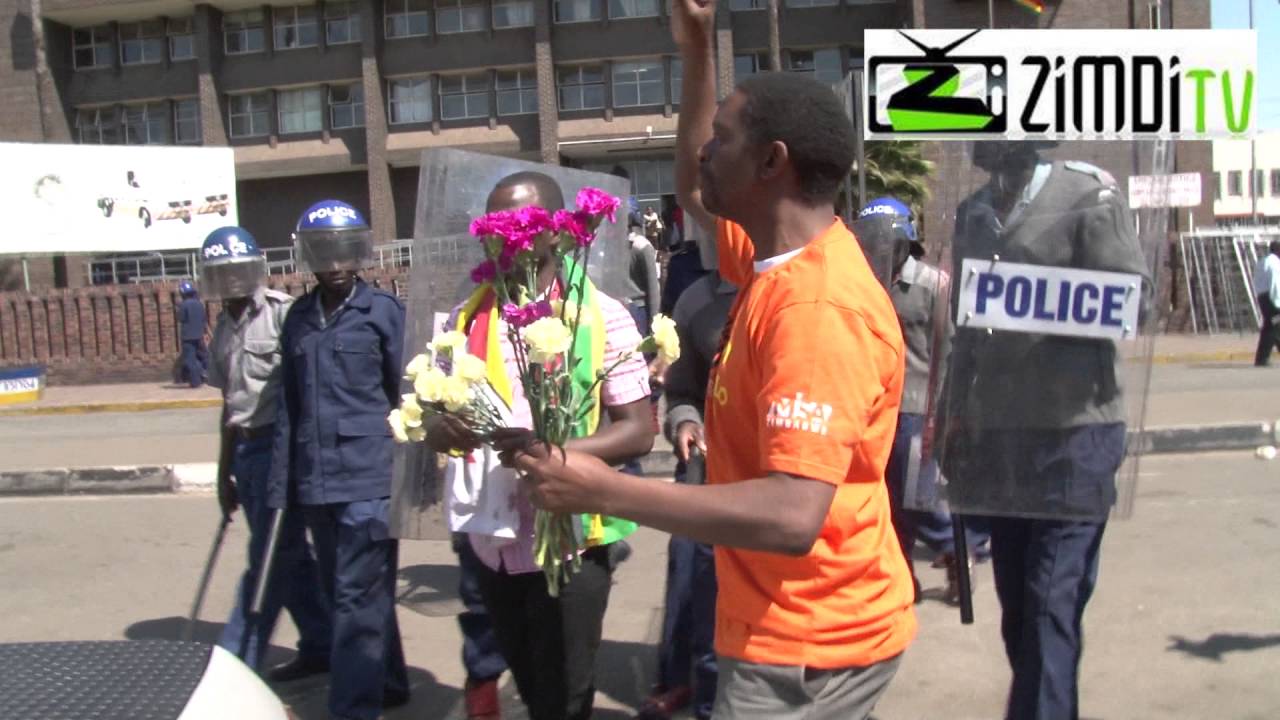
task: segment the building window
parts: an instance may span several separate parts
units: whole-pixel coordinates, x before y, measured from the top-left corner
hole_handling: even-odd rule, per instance
[[[679,105],[681,100],[682,90],[682,60],[679,58],[671,58],[670,63],[670,73],[671,103],[674,105]]]
[[[385,6],[384,29],[386,38],[395,38],[417,36],[423,36],[429,34],[430,17],[432,0],[386,0]]]
[[[116,113],[114,108],[98,108],[77,110],[75,125],[79,142],[83,144],[118,144],[119,138]]]
[[[1272,169],[1274,170],[1270,170],[1270,194],[1273,196],[1280,196],[1280,170]]]
[[[179,18],[167,20],[167,31],[170,60],[175,61],[195,59],[194,38],[191,18]]]
[[[323,97],[321,88],[302,88],[291,90],[280,90],[277,95],[279,127],[280,135],[313,132],[320,132],[323,128]]]
[[[804,73],[821,82],[832,85],[840,83],[843,78],[843,71],[840,51],[837,47],[817,50],[794,50],[789,52],[788,70],[792,72]]]
[[[730,11],[747,11],[764,9],[766,6],[765,0],[730,0]]]
[[[558,23],[565,23],[584,22],[601,20],[603,16],[603,0],[554,0],[554,20]]]
[[[324,8],[326,43],[332,45],[361,42],[361,35],[359,11],[354,2],[331,2],[325,2]]]
[[[530,27],[534,25],[534,8],[532,0],[494,0],[492,13],[493,17],[493,28],[501,28]]]
[[[278,50],[311,47],[318,45],[318,25],[314,6],[296,6],[294,7],[278,7],[273,9],[274,48]]]
[[[263,92],[250,94],[229,96],[230,137],[237,138],[257,137],[268,135],[270,131],[270,119],[269,115],[270,99],[268,93]]]
[[[74,29],[73,34],[73,61],[75,69],[82,69],[104,67],[110,67],[112,63],[111,30],[109,26],[103,25],[92,27]]]
[[[265,44],[264,16],[262,10],[248,10],[240,12],[225,14],[223,18],[224,40],[224,49],[227,54],[241,54],[263,52]]]
[[[663,195],[670,195],[675,193],[674,172],[674,160],[669,158],[649,159],[602,163],[587,163],[583,169],[598,172],[611,173],[615,166],[621,166],[627,171],[632,185],[632,193],[642,205],[653,204],[656,209]]]
[[[735,80],[739,80],[748,76],[762,72],[767,71],[769,66],[768,57],[763,53],[755,53],[751,54],[742,54],[734,56],[734,68]]]
[[[436,34],[447,34],[482,31],[487,29],[484,5],[474,0],[437,0],[436,7]]]
[[[611,19],[637,18],[644,17],[655,17],[659,15],[659,0],[609,0],[609,15]]]
[[[1242,182],[1242,172],[1237,170],[1227,172],[1227,195],[1234,197],[1239,197],[1243,195]]]
[[[165,23],[159,20],[134,23],[121,23],[119,27],[121,64],[126,65],[154,64],[163,61],[165,45]]]
[[[802,8],[826,6],[834,6],[839,4],[839,0],[785,0],[785,6],[788,8]]]
[[[638,62],[615,62],[612,67],[613,93],[613,106],[621,108],[665,104],[665,88],[663,78],[663,65],[661,61],[640,61]]]
[[[511,71],[499,71],[496,77],[497,99],[497,111],[499,116],[505,116],[538,113],[538,102],[536,84],[536,73],[534,69],[526,69]]]
[[[329,91],[329,96],[331,119],[331,125],[334,129],[364,127],[364,103],[363,86],[358,83],[344,86],[330,86]]]
[[[168,127],[168,114],[164,105],[160,103],[148,103],[144,104],[124,106],[122,116],[122,132],[124,144],[131,145],[161,145],[170,143]]]
[[[1221,172],[1214,171],[1212,174],[1212,180],[1214,191],[1214,200],[1221,200],[1222,196],[1221,177]]]
[[[180,144],[198,144],[202,142],[200,123],[199,102],[195,99],[184,99],[173,102],[173,122],[175,141]]]
[[[557,76],[559,110],[566,111],[595,109],[604,108],[604,79],[602,67],[589,65],[563,68],[558,69]]]
[[[440,77],[441,120],[455,120],[473,118],[486,118],[490,115],[489,93],[490,85],[488,72],[467,75],[446,75]]]
[[[1251,183],[1250,190],[1251,196],[1255,194],[1258,197],[1264,197],[1266,193],[1265,191],[1266,185],[1264,177],[1264,171],[1260,170],[1255,170],[1253,173],[1253,182]]]
[[[400,124],[430,122],[432,118],[432,109],[430,80],[426,78],[389,80],[388,104],[391,124]]]

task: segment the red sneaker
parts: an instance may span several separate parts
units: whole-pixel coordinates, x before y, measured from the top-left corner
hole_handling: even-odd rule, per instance
[[[467,680],[464,690],[465,707],[468,720],[501,720],[498,690],[498,677],[488,680],[476,682]]]
[[[680,686],[667,691],[653,694],[643,702],[634,720],[669,720],[674,713],[688,706],[692,698],[692,692],[690,686]]]

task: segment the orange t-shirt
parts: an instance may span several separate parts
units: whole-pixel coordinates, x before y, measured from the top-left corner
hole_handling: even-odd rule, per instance
[[[873,274],[853,234],[838,220],[794,257],[756,274],[753,245],[740,226],[721,220],[718,227],[721,274],[742,289],[732,312],[730,335],[713,372],[706,402],[707,470],[709,483],[730,483],[782,473],[837,485],[827,518],[809,554],[801,557],[723,547],[715,548],[718,585],[716,652],[749,662],[833,669],[868,665],[899,655],[914,637],[913,586],[893,529],[884,471],[895,434],[904,376],[904,352],[900,326],[890,299]]]

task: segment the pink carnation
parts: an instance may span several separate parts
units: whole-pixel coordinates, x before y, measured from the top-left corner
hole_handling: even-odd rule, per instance
[[[485,260],[472,269],[470,276],[474,283],[479,284],[493,281],[497,275],[497,266],[493,260]]]
[[[616,221],[616,211],[620,205],[620,199],[597,188],[589,187],[583,187],[576,196],[576,202],[578,209],[587,213],[598,220],[606,215],[612,223]]]
[[[491,236],[507,237],[516,228],[517,220],[514,213],[507,211],[501,211],[486,214],[472,221],[470,231],[473,236],[481,238]]]
[[[526,304],[522,307],[512,303],[503,304],[502,311],[503,319],[511,325],[519,328],[525,327],[542,318],[549,317],[553,314],[553,310],[549,302],[545,300]]]
[[[590,218],[584,211],[571,212],[564,210],[558,210],[553,218],[556,232],[569,235],[574,239],[576,245],[582,247],[589,246],[594,238],[589,224]]]

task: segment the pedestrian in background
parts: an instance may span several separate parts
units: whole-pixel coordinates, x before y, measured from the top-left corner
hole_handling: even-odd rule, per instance
[[[1255,273],[1254,284],[1257,299],[1262,318],[1259,339],[1255,357],[1255,366],[1264,367],[1269,365],[1270,355],[1273,349],[1280,349],[1280,305],[1280,240],[1272,240],[1269,245],[1269,252],[1260,259]]]
[[[205,378],[207,359],[207,352],[204,339],[207,325],[206,307],[199,297],[195,286],[190,282],[184,281],[179,284],[179,293],[182,298],[177,311],[180,335],[183,376],[192,389],[202,387]]]

